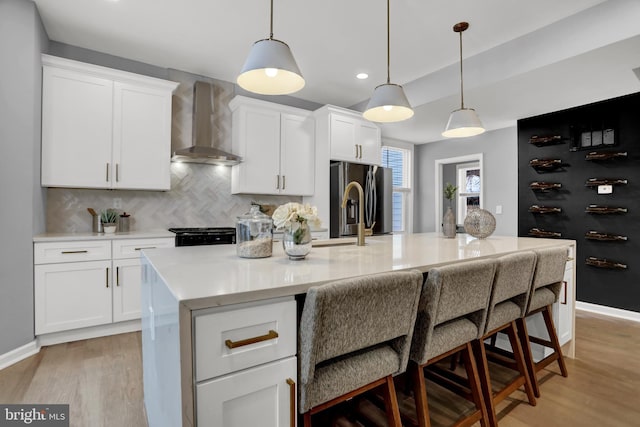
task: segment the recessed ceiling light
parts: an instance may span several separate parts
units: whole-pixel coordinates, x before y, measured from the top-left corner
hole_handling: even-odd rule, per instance
[[[356,75],[357,79],[362,79],[360,80],[367,79],[369,77],[367,73],[360,73]]]

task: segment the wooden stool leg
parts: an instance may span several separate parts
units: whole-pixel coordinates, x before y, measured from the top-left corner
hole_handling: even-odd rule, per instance
[[[423,368],[414,362],[410,362],[410,368],[414,393],[414,397],[417,414],[418,423],[420,427],[430,427],[430,422],[425,381],[424,372]]]
[[[552,307],[550,304],[546,309],[542,311],[543,316],[546,326],[548,334],[553,345],[553,348],[556,353],[559,366],[563,377],[567,377],[568,373],[556,331],[551,313]]]
[[[510,325],[506,330],[511,345],[518,370],[525,378],[525,382],[524,386],[529,402],[532,406],[536,406],[536,400],[531,383],[530,376],[524,360],[522,347],[520,341],[516,335],[517,330],[515,321],[512,321]]]
[[[516,320],[516,324],[518,335],[522,348],[524,359],[531,382],[535,398],[540,398],[540,390],[535,367],[535,363],[533,359],[525,317]]]
[[[474,357],[471,343],[466,343],[466,349],[462,355],[469,382],[473,400],[481,414],[481,423],[482,427],[488,427],[488,419],[487,408],[484,401],[482,393],[480,377],[478,371],[477,365]]]
[[[385,408],[387,416],[388,422],[389,427],[402,427],[399,409],[395,387],[394,383],[393,376],[390,375],[386,377],[386,383],[384,387],[384,394]]]
[[[486,407],[489,427],[497,427],[498,424],[493,397],[493,393],[489,374],[487,358],[484,343],[480,340],[475,340],[472,342],[473,352],[476,360],[484,402]]]

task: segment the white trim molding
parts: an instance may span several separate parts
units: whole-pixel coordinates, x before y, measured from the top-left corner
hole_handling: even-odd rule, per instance
[[[1,370],[21,361],[33,355],[38,353],[40,351],[40,347],[37,342],[37,340],[33,340],[33,341],[15,349],[4,354],[0,355],[0,370]]]
[[[577,311],[578,310],[594,313],[627,320],[638,322],[640,322],[640,313],[632,311],[615,308],[610,307],[606,306],[583,302],[577,301],[575,306]]]

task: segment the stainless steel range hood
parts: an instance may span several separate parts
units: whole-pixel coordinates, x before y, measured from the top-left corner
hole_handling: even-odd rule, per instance
[[[193,146],[174,151],[171,160],[175,162],[183,162],[233,166],[240,163],[242,159],[238,156],[214,147],[213,126],[214,112],[213,103],[214,101],[212,85],[206,82],[199,81],[194,84],[193,107],[193,119],[192,134]]]

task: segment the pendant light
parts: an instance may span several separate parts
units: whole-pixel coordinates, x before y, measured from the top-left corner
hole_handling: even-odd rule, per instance
[[[387,0],[387,83],[376,87],[372,96],[363,115],[366,119],[376,122],[396,122],[405,120],[411,118],[414,114],[412,109],[402,87],[396,84],[390,83],[390,0]]]
[[[288,45],[281,41],[273,38],[273,0],[270,1],[270,33],[269,38],[256,41],[252,47],[240,74],[237,78],[238,85],[248,91],[265,95],[279,95],[290,94],[298,91],[304,87],[305,82]]]
[[[451,113],[444,132],[441,135],[445,137],[466,137],[478,135],[485,132],[485,130],[475,110],[471,108],[465,108],[464,104],[463,85],[462,45],[462,32],[468,29],[469,25],[467,22],[461,22],[453,26],[453,31],[459,34],[460,40],[460,82],[461,108],[456,110]]]

